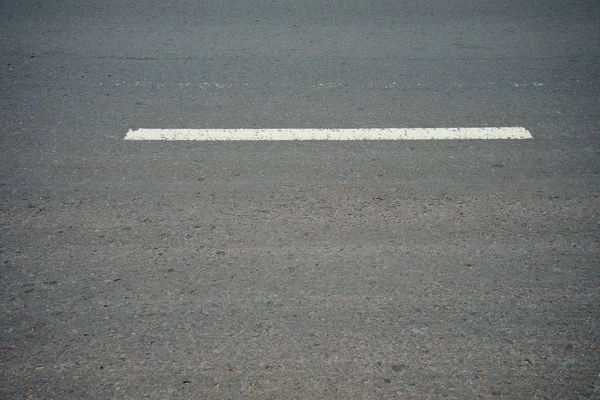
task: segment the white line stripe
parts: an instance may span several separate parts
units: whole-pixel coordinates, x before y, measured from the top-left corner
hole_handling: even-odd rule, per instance
[[[129,130],[124,139],[128,140],[207,141],[260,141],[319,140],[337,141],[348,140],[411,140],[494,139],[533,139],[531,133],[523,127],[483,127],[481,128],[434,128],[384,129],[147,129]]]

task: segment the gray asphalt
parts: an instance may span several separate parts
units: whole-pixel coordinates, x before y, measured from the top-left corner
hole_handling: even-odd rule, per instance
[[[600,192],[600,5],[592,0],[560,1],[302,1],[40,1],[0,2],[0,309],[0,398],[13,399],[243,399],[600,399],[600,265],[598,233]],[[122,141],[130,128],[317,128],[454,127],[524,126],[535,136],[527,141],[319,142],[222,143]]]

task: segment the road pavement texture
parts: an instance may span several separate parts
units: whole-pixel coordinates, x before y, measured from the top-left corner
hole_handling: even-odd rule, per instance
[[[440,399],[600,399],[599,137],[600,115],[600,6],[595,0],[419,1],[319,1],[165,0],[39,1],[0,2],[0,156],[1,334],[0,399]],[[528,140],[233,142],[170,142],[122,140],[130,129],[396,128],[497,127],[523,126],[535,137]]]

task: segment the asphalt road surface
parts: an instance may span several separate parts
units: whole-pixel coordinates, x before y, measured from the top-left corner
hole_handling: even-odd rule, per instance
[[[0,1],[0,360],[0,399],[491,399],[600,399],[600,269],[599,244],[600,162],[600,5],[596,0],[419,1],[155,0]],[[528,140],[233,142],[143,142],[122,140],[130,128],[352,128],[489,127],[524,126],[535,138]]]

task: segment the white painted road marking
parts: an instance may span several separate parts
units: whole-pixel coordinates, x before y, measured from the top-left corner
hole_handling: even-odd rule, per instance
[[[477,139],[481,140],[502,139],[533,139],[531,133],[523,127],[482,127],[480,128],[447,128],[369,129],[147,129],[129,130],[124,139],[129,140],[201,141],[298,141],[302,140],[335,141],[400,140],[464,140]]]

